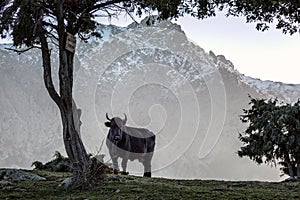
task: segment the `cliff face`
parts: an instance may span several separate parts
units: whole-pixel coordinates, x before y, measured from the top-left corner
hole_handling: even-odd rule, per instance
[[[74,85],[74,99],[82,110],[82,125],[81,136],[89,152],[96,154],[108,130],[104,125],[106,111],[111,116],[128,114],[128,125],[149,128],[157,135],[156,150],[153,159],[153,175],[174,178],[209,178],[239,180],[244,179],[278,180],[279,169],[255,166],[250,160],[239,158],[236,153],[241,145],[237,138],[239,133],[246,127],[238,120],[243,108],[247,108],[250,94],[254,97],[277,97],[283,101],[290,102],[296,101],[300,94],[300,86],[281,83],[266,82],[244,76],[234,69],[233,64],[223,56],[216,56],[213,52],[207,53],[200,47],[190,42],[178,25],[167,22],[154,22],[149,28],[143,22],[139,25],[133,24],[126,28],[111,26],[98,26],[104,37],[100,40],[91,40],[88,44],[80,43],[77,48]],[[36,160],[45,161],[50,159],[56,149],[64,153],[59,111],[48,95],[43,85],[41,61],[38,51],[30,51],[19,56],[5,50],[3,45],[0,51],[0,114],[0,167],[22,167],[29,168],[32,162]],[[128,167],[129,173],[142,174],[142,165],[133,161]],[[107,148],[103,146],[101,151],[107,155]],[[57,62],[53,59],[53,66],[57,67]],[[57,85],[56,73],[53,79]]]

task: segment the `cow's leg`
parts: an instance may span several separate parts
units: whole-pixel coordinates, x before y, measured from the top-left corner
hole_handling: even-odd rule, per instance
[[[124,175],[128,175],[128,172],[126,171],[128,159],[129,158],[125,157],[122,159],[122,161],[121,165],[123,170],[122,174]]]
[[[144,177],[151,177],[151,163],[152,155],[154,154],[150,153],[147,153],[147,156],[146,154],[143,162],[144,168]]]
[[[112,157],[112,161],[114,170],[114,174],[118,174],[119,170],[118,163],[118,157]]]
[[[151,177],[151,163],[147,161],[144,161],[144,175],[142,176],[147,177]]]

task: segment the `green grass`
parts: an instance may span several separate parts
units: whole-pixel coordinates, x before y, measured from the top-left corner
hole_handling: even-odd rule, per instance
[[[93,189],[82,191],[75,191],[69,192],[62,188],[58,188],[58,184],[71,174],[65,173],[58,173],[38,171],[31,171],[48,179],[45,181],[23,181],[11,183],[16,190],[2,190],[0,187],[0,199],[67,199],[71,200],[98,199],[180,199],[286,199],[300,199],[300,182],[275,183],[265,182],[234,182],[226,181],[204,180],[177,180],[158,178],[146,178],[130,176],[123,176],[107,175],[107,180],[96,185]]]

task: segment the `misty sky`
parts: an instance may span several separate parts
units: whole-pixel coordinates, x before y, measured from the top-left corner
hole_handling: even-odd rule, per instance
[[[235,68],[241,73],[254,78],[259,78],[263,80],[267,80],[278,81],[288,83],[300,84],[299,72],[300,72],[299,54],[300,50],[300,35],[297,33],[291,36],[288,34],[284,34],[272,26],[268,31],[262,32],[255,30],[255,24],[246,24],[244,18],[231,17],[227,18],[220,12],[216,17],[200,20],[190,17],[179,18],[175,23],[179,23],[191,41],[195,42],[207,52],[211,50],[217,55],[223,55],[234,64]],[[102,20],[102,23],[109,24],[109,23],[121,26],[125,26],[131,23],[131,19],[127,15],[126,19],[121,17],[117,20],[113,19],[110,23],[106,18]],[[7,41],[0,40],[2,43]]]

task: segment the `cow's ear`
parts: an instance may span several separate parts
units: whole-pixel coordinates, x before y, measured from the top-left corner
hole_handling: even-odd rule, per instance
[[[106,122],[104,123],[106,127],[111,127],[111,122]]]

